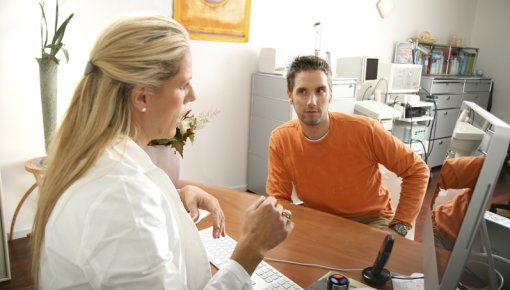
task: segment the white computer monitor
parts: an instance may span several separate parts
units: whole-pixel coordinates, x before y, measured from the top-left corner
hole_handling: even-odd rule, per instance
[[[347,57],[337,58],[335,77],[342,77],[355,78],[358,83],[364,83],[364,82],[376,80],[377,78],[379,59],[376,57],[370,57],[363,56],[359,57]]]
[[[452,137],[452,142],[457,142],[455,147],[460,149],[449,152],[450,157],[456,157],[468,155],[486,155],[481,168],[464,216],[451,250],[437,248],[434,242],[434,232],[432,228],[432,214],[428,212],[423,231],[424,259],[425,289],[456,289],[459,282],[467,275],[463,275],[467,269],[466,264],[472,248],[473,243],[478,234],[481,223],[484,219],[484,213],[493,192],[506,156],[510,140],[510,126],[474,103],[464,101],[461,108],[461,113]],[[470,148],[475,148],[471,153]],[[483,135],[480,139],[480,131]]]
[[[378,71],[377,76],[380,78],[385,78],[387,82],[387,93],[396,94],[402,93],[407,94],[414,93],[418,93],[420,89],[421,74],[422,70],[422,65],[412,64],[383,63],[382,63],[380,63],[378,67]]]

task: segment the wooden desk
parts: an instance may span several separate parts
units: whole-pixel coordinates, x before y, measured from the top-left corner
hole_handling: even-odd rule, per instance
[[[337,216],[301,206],[290,204],[283,207],[291,210],[295,227],[288,239],[274,249],[267,253],[266,257],[288,260],[305,263],[321,264],[336,268],[349,269],[362,269],[372,265],[376,257],[385,236],[386,232]],[[242,222],[244,218],[244,210],[257,199],[259,195],[236,191],[216,186],[203,185],[183,180],[182,184],[194,184],[204,189],[218,199],[226,217],[226,227],[228,235],[237,240],[239,239]],[[414,272],[422,272],[422,244],[399,236],[394,234],[395,241],[391,257],[386,267],[390,271],[408,275]],[[329,271],[324,269],[273,262],[268,262],[299,285],[305,288]],[[352,272],[342,272],[347,276],[362,282],[361,270]],[[198,228],[202,229],[212,225],[211,218],[208,217],[198,224]],[[391,289],[391,282],[388,282],[382,289]]]

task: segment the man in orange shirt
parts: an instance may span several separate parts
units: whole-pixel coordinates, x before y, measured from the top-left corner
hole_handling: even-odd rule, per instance
[[[482,166],[485,159],[484,155],[480,155],[475,157],[459,157],[445,160],[440,172],[437,185],[431,202],[432,216],[435,244],[440,247],[450,250],[452,249],[456,239],[475,186]],[[433,206],[438,195],[441,189],[465,189],[451,200],[440,205],[434,208]]]
[[[418,215],[428,183],[429,169],[422,159],[400,141],[389,133],[375,120],[362,116],[328,112],[332,96],[332,76],[328,64],[320,58],[313,56],[303,56],[295,59],[287,75],[288,100],[293,105],[299,119],[290,121],[273,130],[269,143],[268,177],[265,191],[280,200],[291,201],[291,195],[294,190],[299,198],[307,206],[348,218],[383,229],[391,228],[404,237]],[[382,164],[388,169],[402,178],[402,184],[399,203],[395,212],[391,207],[389,190],[383,186],[378,164]]]

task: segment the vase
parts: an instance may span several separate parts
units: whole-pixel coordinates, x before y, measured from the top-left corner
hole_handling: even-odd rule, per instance
[[[180,175],[180,161],[181,157],[173,147],[169,146],[159,145],[153,146],[146,146],[144,149],[151,159],[153,163],[164,171],[170,178],[174,185],[177,185]]]
[[[37,59],[39,66],[40,87],[43,121],[44,129],[45,147],[46,151],[56,128],[57,94],[57,73],[58,64],[54,61],[50,59]]]

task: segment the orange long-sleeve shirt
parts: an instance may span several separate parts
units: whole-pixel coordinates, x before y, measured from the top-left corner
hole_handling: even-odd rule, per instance
[[[482,166],[485,159],[483,155],[474,157],[460,157],[445,160],[441,169],[437,185],[432,200],[431,205],[432,207],[441,189],[466,189],[451,200],[434,208],[432,212],[434,230],[446,234],[453,242],[457,236],[466,211],[479,175]]]
[[[346,217],[373,216],[395,216],[390,224],[403,221],[409,229],[418,215],[428,183],[429,171],[427,166],[421,158],[387,131],[376,121],[362,116],[337,113],[329,113],[330,128],[327,136],[319,142],[311,142],[304,139],[299,121],[295,119],[274,129],[270,137],[269,148],[268,177],[265,191],[278,199],[290,200],[293,186],[298,196],[307,206]],[[390,202],[390,193],[382,184],[381,174],[378,167],[379,163],[402,178],[402,183],[399,203],[395,213]]]

